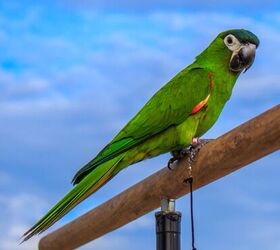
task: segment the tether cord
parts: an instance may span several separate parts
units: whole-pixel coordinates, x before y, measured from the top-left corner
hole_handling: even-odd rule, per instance
[[[193,178],[191,177],[187,179],[186,182],[188,182],[190,186],[190,202],[191,218],[191,225],[192,241],[192,250],[197,250],[195,246],[195,239],[194,224],[193,207],[193,188],[192,186],[193,182]]]

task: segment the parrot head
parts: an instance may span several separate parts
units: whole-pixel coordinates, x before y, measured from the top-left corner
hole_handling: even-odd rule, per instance
[[[247,30],[241,29],[232,29],[223,32],[219,34],[209,46],[201,54],[196,57],[196,60],[205,62],[209,65],[210,64],[216,68],[221,68],[231,72],[232,74],[238,76],[244,69],[244,72],[248,70],[254,61],[256,48],[259,46],[259,40],[257,36],[251,32]]]
[[[231,52],[231,56],[229,64],[229,69],[234,72],[240,72],[243,70],[247,71],[254,62],[256,48],[259,46],[259,40],[257,36],[251,32],[247,30],[241,29],[236,29],[234,30],[230,30],[220,33],[219,37],[223,39],[224,44],[229,51]]]

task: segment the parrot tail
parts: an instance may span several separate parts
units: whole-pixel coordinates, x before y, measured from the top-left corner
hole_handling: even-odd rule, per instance
[[[116,168],[125,155],[125,153],[113,159],[98,166],[91,172],[67,194],[55,205],[31,228],[22,236],[23,238],[22,243],[30,238],[35,235],[43,232],[51,226],[91,194],[96,191],[108,181],[117,173]]]

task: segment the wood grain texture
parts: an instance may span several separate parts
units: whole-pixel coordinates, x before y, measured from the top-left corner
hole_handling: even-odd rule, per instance
[[[40,240],[39,245],[39,250],[61,250],[74,249],[122,226],[138,218],[160,206],[160,200],[165,197],[170,198],[179,198],[189,192],[188,186],[183,181],[188,177],[187,164],[187,159],[183,159],[177,165],[173,171],[168,170],[166,167],[111,199],[57,230],[47,235]],[[280,147],[280,104],[245,123],[204,146],[199,153],[193,165],[194,189],[197,189],[233,172],[262,157],[279,149]]]

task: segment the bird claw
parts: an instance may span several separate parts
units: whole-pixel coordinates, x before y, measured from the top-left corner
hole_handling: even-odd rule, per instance
[[[169,170],[173,170],[172,165],[175,161],[176,161],[178,160],[174,157],[173,157],[169,159],[168,164],[167,166]]]
[[[188,167],[191,173],[191,168],[192,164],[195,160],[195,158],[197,154],[203,146],[212,140],[213,139],[201,139],[195,138],[192,140],[192,144],[187,147],[180,150],[174,151],[173,150],[172,155],[173,157],[169,159],[168,164],[167,166],[169,170],[173,170],[172,166],[174,162],[178,161],[187,156],[188,166]]]
[[[193,163],[197,154],[201,149],[201,148],[209,142],[213,140],[214,139],[202,139],[194,138],[192,142],[195,142],[191,144],[188,148],[188,161],[189,163]]]

